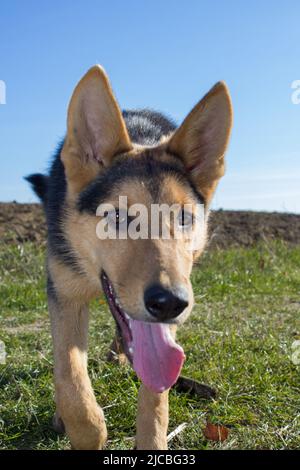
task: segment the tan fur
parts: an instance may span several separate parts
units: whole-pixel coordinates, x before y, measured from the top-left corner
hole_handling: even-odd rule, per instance
[[[91,68],[78,84],[73,94],[69,107],[67,125],[67,135],[62,152],[62,160],[64,164],[68,183],[69,196],[77,193],[97,175],[103,166],[107,167],[112,159],[116,154],[129,151],[132,147],[121,112],[112,92],[107,75],[103,69],[98,65]]]
[[[228,143],[232,125],[232,109],[230,96],[227,87],[224,82],[219,82],[212,89],[193,109],[186,118],[183,123],[170,139],[169,148],[183,158],[183,160],[191,173],[195,183],[206,199],[208,204],[211,200],[219,179],[223,176],[225,171],[224,156]]]
[[[148,389],[145,385],[142,384],[139,391],[137,417],[137,432],[136,441],[137,449],[142,450],[165,450],[168,448],[167,443],[167,433],[169,417],[169,407],[168,398],[169,392],[168,390],[160,394],[157,394]]]
[[[62,299],[73,301],[80,303],[87,303],[98,295],[101,291],[98,279],[98,283],[94,282],[90,279],[86,278],[83,281],[83,277],[75,272],[58,260],[50,255],[48,258],[47,264],[50,276],[53,281],[57,297]]]
[[[54,350],[54,370],[57,414],[62,420],[73,447],[77,449],[101,449],[106,442],[107,434],[103,413],[96,401],[87,372],[87,343],[88,321],[88,311],[86,306],[61,299],[59,303],[49,301],[49,308],[51,321]]]
[[[192,306],[193,298],[192,289],[189,278],[193,263],[193,252],[187,251],[181,240],[133,240],[129,238],[125,240],[99,240],[96,235],[96,227],[99,218],[86,214],[81,214],[71,208],[72,203],[69,201],[69,208],[64,224],[64,231],[74,250],[79,256],[81,266],[86,274],[84,283],[82,277],[72,273],[57,261],[55,269],[50,265],[50,272],[54,274],[54,279],[59,278],[58,288],[72,293],[72,296],[89,300],[99,293],[99,273],[103,268],[112,281],[123,306],[136,318],[143,320],[149,319],[149,315],[144,306],[143,299],[143,292],[148,284],[160,282],[167,287],[179,284],[185,285],[190,294],[190,302]],[[113,204],[118,204],[118,194],[127,194],[129,206],[138,202],[149,208],[153,202],[147,189],[138,183],[131,182],[123,184],[109,200]],[[190,203],[194,202],[191,196],[172,180],[166,178],[163,187],[165,188],[162,200],[167,204],[186,202]],[[128,271],[126,259],[130,259],[131,270]],[[143,271],[143,276],[139,275]]]
[[[116,363],[121,366],[127,365],[130,363],[129,362],[125,353],[124,352],[121,340],[121,338],[117,330],[114,338],[109,349],[107,356],[107,361],[110,362]]]
[[[168,399],[169,391],[166,391],[160,394],[156,394],[142,384],[139,391],[138,400],[137,425],[136,445],[138,449],[145,450],[165,450],[168,448],[167,443],[167,435],[169,416],[169,406]],[[177,325],[170,325],[171,332],[174,338],[176,337]]]
[[[184,321],[191,311],[193,303],[193,294],[190,278],[194,258],[200,255],[205,245],[207,217],[197,253],[188,251],[186,239],[176,240],[140,240],[99,240],[96,235],[96,227],[100,217],[77,212],[75,205],[78,193],[116,158],[122,158],[122,152],[136,159],[144,148],[131,143],[118,105],[114,97],[106,75],[102,68],[95,66],[83,78],[76,87],[70,103],[68,114],[68,132],[61,156],[67,179],[67,196],[63,226],[64,233],[79,261],[82,273],[78,274],[49,253],[48,260],[48,269],[55,288],[56,298],[49,301],[54,349],[57,416],[62,419],[73,447],[77,449],[101,449],[106,441],[106,428],[102,411],[97,405],[87,372],[87,354],[88,302],[100,293],[99,274],[103,268],[112,282],[118,297],[124,309],[137,319],[148,320],[149,316],[143,301],[143,293],[148,285],[158,282],[167,287],[182,284],[189,293],[189,306],[179,321]],[[153,151],[157,158],[169,162],[177,158],[169,155],[168,150],[177,155],[191,175],[196,188],[205,198],[208,205],[219,178],[224,174],[224,155],[230,132],[232,114],[230,100],[226,86],[222,83],[215,86],[192,111],[174,134],[163,139]],[[139,393],[137,425],[137,449],[167,449],[168,409],[168,391],[161,394],[154,393],[142,385]],[[112,193],[108,202],[118,204],[118,195],[127,195],[129,206],[137,202],[149,208],[154,201],[145,185],[140,182],[124,181]],[[169,176],[164,179],[159,203],[168,204],[196,204],[193,194],[176,181],[174,177]],[[122,348],[117,339],[112,347],[120,357],[123,353]]]

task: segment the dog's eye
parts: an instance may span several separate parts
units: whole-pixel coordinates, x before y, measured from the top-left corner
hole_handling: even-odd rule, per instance
[[[114,209],[116,210],[106,213],[106,217],[110,225],[114,227],[118,230],[126,228],[127,229],[128,222],[128,218],[127,211],[123,209]]]
[[[193,214],[182,209],[179,213],[177,218],[178,220],[178,224],[179,228],[184,228],[186,229],[192,227],[193,223]]]

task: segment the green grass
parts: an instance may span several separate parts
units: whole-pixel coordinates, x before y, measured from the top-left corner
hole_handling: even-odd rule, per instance
[[[184,347],[187,357],[184,374],[216,387],[218,391],[218,399],[211,401],[200,400],[172,391],[170,398],[170,431],[183,422],[189,423],[187,428],[169,444],[172,449],[202,449],[220,448],[227,449],[295,449],[300,447],[300,369],[291,360],[291,344],[300,336],[300,247],[290,248],[280,242],[248,249],[232,249],[207,253],[193,272],[193,281],[197,303],[191,316],[179,333],[179,341]],[[7,353],[6,365],[0,365],[0,448],[11,449],[27,448],[38,449],[60,449],[69,448],[67,437],[59,437],[51,430],[51,420],[54,410],[52,376],[52,356],[44,284],[44,251],[28,244],[22,246],[0,247],[0,339],[5,342]],[[131,369],[106,363],[105,358],[113,332],[113,324],[106,307],[95,302],[91,308],[89,369],[98,402],[104,407],[108,428],[110,449],[129,449],[134,444],[127,437],[134,437],[137,392],[139,383]],[[206,421],[227,426],[230,430],[229,438],[223,443],[208,442],[201,433]]]

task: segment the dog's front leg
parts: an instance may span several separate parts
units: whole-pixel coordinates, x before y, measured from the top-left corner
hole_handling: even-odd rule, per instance
[[[169,414],[168,396],[169,392],[168,390],[162,393],[154,393],[142,384],[139,391],[138,402],[137,427],[136,445],[138,450],[167,450],[167,434]]]
[[[139,391],[138,402],[137,427],[136,445],[138,450],[165,450],[168,448],[167,443],[167,436],[169,416],[169,390],[167,390],[162,393],[155,393],[142,384]],[[170,331],[175,340],[177,329],[177,325],[170,325]]]
[[[101,449],[105,443],[107,436],[106,427],[102,410],[97,404],[87,372],[87,342],[88,320],[88,310],[86,306],[59,301],[50,297],[49,303],[54,349],[54,367],[56,402],[57,408],[56,417],[61,419],[73,448],[78,449]]]

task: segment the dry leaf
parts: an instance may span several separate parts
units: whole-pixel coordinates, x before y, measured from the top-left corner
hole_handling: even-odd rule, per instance
[[[229,429],[224,426],[218,424],[216,425],[208,422],[206,425],[205,429],[203,431],[204,436],[209,440],[217,442],[221,442],[225,441],[228,437],[229,433]]]

